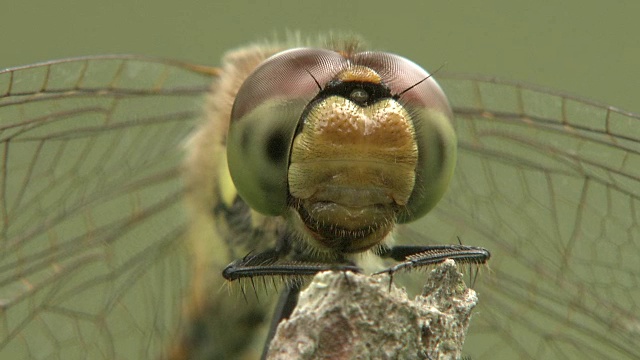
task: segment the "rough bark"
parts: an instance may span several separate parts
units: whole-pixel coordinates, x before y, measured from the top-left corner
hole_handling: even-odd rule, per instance
[[[299,303],[290,318],[281,323],[270,346],[267,359],[459,359],[468,326],[471,312],[477,302],[476,292],[466,287],[453,261],[447,260],[430,272],[422,295],[410,300],[405,291],[389,284],[389,276],[369,276],[350,273],[326,272],[318,274],[308,288],[301,293]]]

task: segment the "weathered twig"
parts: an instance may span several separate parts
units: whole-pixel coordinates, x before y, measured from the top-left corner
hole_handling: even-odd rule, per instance
[[[453,261],[448,259],[429,274],[423,295],[410,300],[405,291],[394,286],[389,287],[389,278],[382,276],[367,276],[350,273],[326,272],[318,274],[310,285],[300,296],[299,304],[289,319],[280,324],[269,350],[268,359],[459,359],[471,312],[477,302],[476,292],[466,287]]]

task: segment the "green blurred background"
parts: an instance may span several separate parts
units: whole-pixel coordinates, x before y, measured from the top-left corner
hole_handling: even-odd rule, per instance
[[[640,55],[640,1],[542,1],[532,2],[503,0],[481,1],[333,1],[228,1],[174,0],[142,1],[122,0],[100,1],[91,0],[21,1],[2,0],[0,12],[0,68],[71,56],[110,53],[133,53],[175,58],[208,64],[217,64],[222,53],[226,50],[258,39],[269,38],[286,30],[298,30],[311,35],[332,30],[346,30],[362,34],[374,48],[396,52],[414,60],[428,69],[435,69],[444,64],[447,72],[467,72],[491,75],[550,87],[640,113],[637,88],[640,78],[638,66]]]

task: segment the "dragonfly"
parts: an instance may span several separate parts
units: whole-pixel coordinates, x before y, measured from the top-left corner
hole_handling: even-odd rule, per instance
[[[180,358],[188,352],[192,359],[211,350],[207,337],[227,339],[227,347],[258,347],[251,338],[271,304],[267,296],[252,304],[220,290],[222,268],[268,242],[252,246],[215,235],[231,222],[253,231],[242,213],[234,213],[233,193],[200,191],[233,181],[227,177],[183,175],[199,159],[190,152],[205,115],[234,98],[213,91],[225,69],[141,56],[109,55],[52,61],[0,71],[0,141],[2,145],[0,265],[0,355],[11,358],[71,358],[112,359]],[[474,286],[480,298],[464,348],[474,359],[551,358],[633,359],[640,355],[639,281],[640,245],[640,116],[602,104],[537,87],[480,76],[437,73],[436,78],[451,103],[458,145],[456,169],[444,198],[422,219],[397,226],[395,237],[399,244],[448,244],[460,239],[491,250],[489,271],[481,273]],[[215,323],[182,342],[181,335],[212,319]],[[213,208],[183,200],[193,195],[212,198]],[[219,164],[195,169],[205,175],[219,173]],[[208,155],[223,159],[225,149],[211,147]],[[230,327],[225,317],[243,320]],[[281,46],[258,51],[276,52]],[[212,212],[220,221],[210,222]]]

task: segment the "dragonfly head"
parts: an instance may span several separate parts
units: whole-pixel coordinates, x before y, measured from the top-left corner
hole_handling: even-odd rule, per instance
[[[440,200],[448,185],[455,164],[456,140],[450,121],[451,111],[447,99],[434,79],[415,63],[396,55],[379,52],[367,52],[348,54],[321,49],[300,48],[279,53],[268,59],[247,78],[238,92],[233,108],[227,146],[230,172],[239,193],[252,208],[267,215],[294,215],[289,217],[321,247],[347,253],[365,251],[385,239],[396,223],[410,222],[423,216]]]

